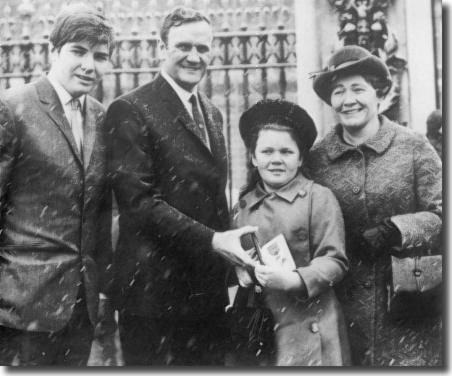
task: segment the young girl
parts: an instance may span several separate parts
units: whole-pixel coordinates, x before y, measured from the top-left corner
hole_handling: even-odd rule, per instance
[[[294,366],[334,366],[349,365],[348,343],[342,313],[332,287],[343,278],[348,269],[348,261],[345,255],[343,219],[338,203],[330,190],[314,183],[303,175],[300,169],[307,153],[315,140],[317,133],[313,121],[305,111],[295,104],[281,100],[262,100],[242,114],[239,125],[241,136],[250,155],[253,168],[249,182],[244,190],[234,211],[233,221],[235,227],[250,225],[258,226],[257,238],[261,246],[280,234],[284,236],[296,266],[293,270],[277,266],[255,264],[254,274],[236,266],[236,272],[240,286],[238,296],[247,296],[245,305],[256,304],[260,299],[271,314],[273,320],[262,320],[258,324],[260,333],[271,332],[273,337],[262,341],[267,342],[253,355],[248,352],[257,350],[244,343],[236,343],[236,360],[239,365],[248,365],[253,356],[255,364]],[[242,335],[247,340],[251,337]]]

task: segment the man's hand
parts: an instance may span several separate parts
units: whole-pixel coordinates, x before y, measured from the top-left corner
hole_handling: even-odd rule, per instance
[[[241,246],[240,237],[244,234],[255,232],[257,231],[257,227],[251,226],[245,226],[241,228],[224,232],[215,232],[212,241],[212,245],[213,251],[218,253],[224,258],[233,264],[239,266],[254,266],[256,262],[249,256]]]

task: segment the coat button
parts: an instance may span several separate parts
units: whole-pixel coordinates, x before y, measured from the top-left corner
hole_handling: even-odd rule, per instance
[[[299,192],[300,197],[302,197],[302,198],[306,196],[307,192],[305,190],[301,189]]]
[[[355,185],[352,189],[352,190],[354,194],[358,194],[360,191],[361,190],[360,187],[356,186]]]
[[[242,209],[246,207],[246,201],[242,199],[239,201],[240,208],[242,208]]]
[[[319,327],[317,322],[313,322],[312,324],[311,322],[310,329],[312,333],[316,333],[319,332]]]
[[[368,281],[365,281],[363,284],[364,288],[368,289],[372,287],[372,283]]]
[[[412,271],[414,272],[413,273],[415,277],[420,277],[422,273],[422,270],[416,269]]]

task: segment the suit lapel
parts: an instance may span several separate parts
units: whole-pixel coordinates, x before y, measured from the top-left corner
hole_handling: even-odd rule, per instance
[[[157,83],[161,90],[163,100],[167,103],[168,111],[172,114],[176,114],[174,119],[174,123],[180,123],[189,131],[193,134],[203,147],[209,154],[211,153],[208,146],[204,142],[202,136],[201,131],[192,118],[186,109],[184,105],[177,94],[162,76],[159,75],[156,79]]]
[[[220,161],[221,160],[226,159],[226,155],[222,125],[221,123],[217,123],[213,118],[214,108],[211,102],[207,98],[204,94],[200,93],[200,100],[209,136],[210,145],[210,149],[212,154],[216,160]]]
[[[81,166],[83,166],[80,153],[78,151],[72,131],[57,94],[53,87],[50,83],[47,78],[44,77],[36,82],[36,87],[39,98],[42,104],[42,108],[48,115],[60,130],[67,141],[70,148]]]

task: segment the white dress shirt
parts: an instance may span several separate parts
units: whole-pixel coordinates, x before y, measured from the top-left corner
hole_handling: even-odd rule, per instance
[[[190,101],[190,98],[193,94],[197,96],[198,100],[197,99],[199,113],[204,117],[203,112],[200,106],[200,102],[199,97],[197,93],[197,84],[191,92],[186,90],[177,84],[174,80],[168,73],[161,69],[161,74],[162,76],[174,90],[191,116],[193,118],[194,118],[192,110],[192,105]],[[210,149],[210,141],[208,133],[206,128],[206,132],[205,132],[209,149]],[[204,124],[207,124],[205,117],[204,119]]]
[[[47,77],[54,88],[61,103],[65,114],[68,121],[71,127],[72,132],[78,148],[80,153],[83,143],[83,115],[85,103],[85,99],[86,95],[83,95],[77,98],[73,98],[50,72]],[[79,99],[81,107],[79,114],[74,114],[74,110],[71,103],[73,99]],[[77,121],[72,120],[77,118]]]

